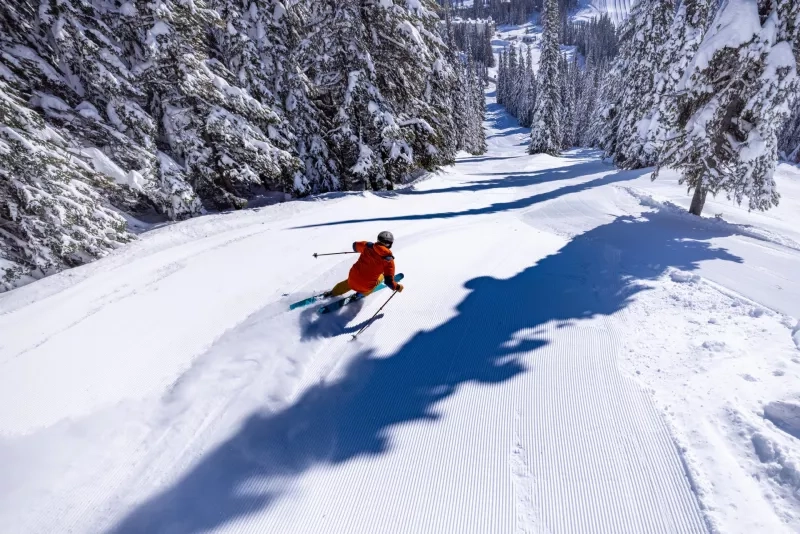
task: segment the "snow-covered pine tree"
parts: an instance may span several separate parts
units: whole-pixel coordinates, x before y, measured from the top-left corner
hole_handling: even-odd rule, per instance
[[[332,126],[327,142],[342,174],[342,186],[347,189],[360,188],[385,189],[401,179],[414,167],[429,168],[451,161],[457,144],[452,122],[452,97],[457,78],[445,56],[445,46],[437,31],[438,20],[428,0],[410,3],[387,0],[368,4],[355,0],[307,2],[311,14],[309,25],[315,28],[308,46],[309,53],[303,67],[314,74],[319,92],[318,99]]]
[[[662,62],[655,78],[653,114],[644,151],[648,154],[658,154],[669,131],[677,127],[677,107],[676,88],[683,78],[690,63],[694,57],[714,14],[716,0],[682,0],[675,15],[664,50],[661,56]]]
[[[606,138],[613,136],[614,140],[604,147],[608,156],[621,168],[634,169],[655,165],[657,154],[646,149],[649,130],[656,104],[655,77],[664,62],[662,58],[670,35],[669,31],[674,17],[674,0],[639,0],[634,6],[630,15],[621,27],[620,52],[616,58],[613,74],[621,77],[621,91],[617,94],[613,105],[616,111],[612,119],[606,126]]]
[[[593,145],[599,148],[608,154],[616,152],[617,134],[620,117],[620,107],[619,96],[624,89],[624,65],[613,60],[610,64],[606,64],[607,72],[600,77],[597,102],[589,131],[589,135],[594,141]]]
[[[468,91],[459,91],[454,95],[453,102],[453,119],[454,125],[458,134],[458,150],[468,150],[469,142],[470,115],[472,108],[472,103],[471,101],[472,93]],[[457,60],[453,62],[454,68],[459,80],[459,84],[464,87],[470,82],[466,67],[462,62]]]
[[[563,137],[562,148],[567,149],[573,147],[576,143],[576,118],[577,92],[579,87],[577,78],[578,72],[577,56],[574,56],[573,61],[569,61],[562,55],[561,68],[562,73],[561,86],[562,112],[561,120]]]
[[[81,264],[101,256],[133,237],[126,231],[126,220],[110,207],[96,191],[114,187],[107,178],[97,173],[83,160],[70,154],[67,141],[45,123],[40,115],[26,107],[8,83],[0,79],[0,289],[5,290],[63,269]],[[16,76],[1,64],[2,77],[16,81]]]
[[[11,70],[16,73],[11,85],[29,97],[29,103],[42,113],[50,126],[57,129],[73,154],[110,179],[98,192],[121,209],[134,213],[156,210],[175,220],[199,213],[201,207],[192,189],[182,180],[163,180],[159,173],[160,164],[155,146],[155,124],[137,102],[145,95],[124,57],[116,33],[105,22],[119,15],[110,13],[108,5],[90,3],[79,0],[65,0],[61,2],[41,3],[32,1],[16,2],[0,8],[1,41]]]
[[[689,212],[700,216],[708,193],[724,192],[739,204],[746,198],[750,209],[765,210],[778,204],[779,198],[773,176],[777,160],[777,134],[789,114],[789,104],[798,91],[797,61],[792,51],[800,37],[800,5],[794,0],[729,0],[722,5],[678,89],[678,130],[671,133],[665,144],[658,167],[674,167],[682,172],[681,182],[695,191]]]
[[[250,79],[242,83],[224,63],[234,61],[228,54],[245,53],[243,64],[256,59],[252,48],[240,50],[211,29],[218,25],[231,30],[233,39],[247,35],[228,22],[236,21],[239,16],[233,3],[215,5],[233,20],[224,22],[203,0],[187,3],[169,0],[152,3],[141,0],[133,7],[129,2],[119,22],[122,31],[132,33],[125,43],[141,81],[150,89],[145,108],[158,124],[158,140],[169,157],[185,170],[189,181],[207,206],[216,209],[242,208],[249,198],[263,189],[291,192],[299,162],[286,150],[292,147],[281,117],[242,87]]]
[[[531,106],[529,85],[530,87],[531,79],[530,73],[532,66],[529,62],[530,55],[527,51],[531,49],[526,45],[526,51],[521,57],[521,69],[519,77],[520,82],[519,95],[519,108],[517,118],[521,126],[526,127],[531,126],[529,121]]]
[[[474,155],[484,154],[487,150],[486,131],[484,127],[486,104],[486,97],[485,93],[486,83],[486,78],[484,73],[480,72],[475,72],[474,81],[471,87],[473,94],[473,98],[472,129],[472,142],[469,152]]]
[[[439,31],[439,21],[435,0],[425,0],[419,3],[405,2],[406,20],[396,25],[396,31],[408,39],[406,48],[408,56],[414,63],[414,70],[418,69],[425,84],[421,95],[408,110],[409,116],[405,128],[413,127],[415,158],[415,167],[432,170],[455,161],[457,145],[452,118],[453,98],[461,89],[451,63],[447,58],[447,48]],[[485,67],[480,67],[473,57],[473,70],[481,85],[486,75]],[[421,55],[410,47],[411,42],[427,51]],[[391,58],[384,65],[388,74],[395,66]],[[401,91],[400,104],[405,104]],[[412,31],[411,26],[417,30],[419,37]],[[409,85],[409,91],[415,90]],[[431,127],[432,132],[425,124]]]
[[[459,83],[459,90],[453,99],[464,102],[464,119],[455,123],[456,131],[462,133],[459,149],[464,150],[473,155],[483,154],[486,150],[485,133],[483,127],[484,111],[485,107],[484,102],[482,75],[476,69],[476,64],[469,58],[466,67],[463,71],[463,83]]]
[[[532,125],[531,140],[528,150],[529,154],[546,153],[552,155],[559,155],[563,138],[561,123],[562,105],[560,96],[560,51],[559,40],[560,24],[558,12],[558,0],[544,0],[544,4],[542,20],[543,28],[541,57],[537,79],[538,83],[536,104]]]
[[[505,50],[501,50],[499,55],[496,88],[496,95],[497,103],[503,106],[505,102],[506,74],[506,54]]]
[[[398,140],[397,157],[404,158],[410,164],[412,160],[412,150],[402,138],[402,132],[377,84],[374,62],[369,50],[369,34],[361,18],[359,6],[352,0],[341,1],[307,1],[305,5],[309,12],[308,25],[317,27],[316,31],[310,35],[302,65],[305,71],[313,74],[313,79],[318,91],[318,103],[330,124],[326,140],[338,168],[341,187],[346,190],[361,189],[385,189],[389,183],[383,163],[382,147],[385,138]]]
[[[529,46],[528,49],[528,60],[527,58],[528,70],[526,73],[525,90],[525,103],[526,107],[523,112],[523,116],[520,119],[520,123],[528,129],[533,123],[533,110],[536,109],[536,75],[533,69],[533,48]]]
[[[783,158],[792,163],[800,163],[800,98],[796,97],[792,115],[785,125],[779,139],[779,152]]]
[[[603,73],[607,70],[604,64],[598,65],[592,53],[587,58],[583,71],[578,72],[581,86],[578,100],[576,104],[576,142],[577,146],[592,147],[597,146],[598,142],[596,135],[597,129],[595,125],[598,122],[596,118],[599,105],[599,96],[602,83]]]
[[[511,88],[511,84],[512,80],[510,74],[510,52],[507,47],[503,52],[503,56],[502,58],[503,62],[504,80],[502,87],[503,91],[502,96],[502,103],[506,107],[509,101],[509,96]]]
[[[517,71],[515,75],[515,82],[514,95],[513,99],[515,104],[514,116],[518,117],[522,115],[524,92],[524,84],[525,72],[527,69],[525,48],[528,46],[525,45],[519,45]]]
[[[506,95],[506,100],[504,104],[509,113],[513,116],[517,116],[519,103],[519,80],[520,60],[516,44],[511,44],[508,56],[508,66],[507,75],[508,81]]]
[[[485,152],[485,138],[481,124],[477,137],[475,129],[477,120],[483,120],[476,112],[476,91],[474,87],[478,82],[473,74],[472,55],[469,51],[458,52],[452,35],[452,26],[448,32],[448,54],[447,59],[451,63],[458,78],[457,90],[453,93],[453,111],[452,115],[455,131],[458,135],[457,140],[457,148],[476,155]],[[480,108],[483,109],[483,99],[479,98]]]
[[[300,61],[306,51],[301,48],[308,43],[301,36],[308,13],[302,3],[285,3],[278,0],[262,0],[247,3],[213,0],[219,4],[217,10],[227,22],[226,26],[215,31],[217,42],[225,44],[220,58],[242,86],[261,103],[276,112],[277,123],[272,126],[272,131],[290,143],[287,151],[299,159],[302,165],[295,172],[292,185],[292,193],[304,194],[338,189],[338,172],[329,152],[324,136],[325,118],[313,101],[314,87],[301,68]],[[239,4],[244,11],[238,14]]]

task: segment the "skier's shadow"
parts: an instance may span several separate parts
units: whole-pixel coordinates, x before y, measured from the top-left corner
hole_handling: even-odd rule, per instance
[[[469,293],[457,306],[457,315],[435,328],[417,333],[393,354],[378,358],[369,349],[356,355],[338,379],[308,387],[296,401],[273,413],[253,412],[233,436],[216,446],[173,483],[130,512],[111,532],[120,533],[160,533],[187,534],[212,530],[250,514],[262,512],[284,493],[287,480],[313,467],[343,464],[364,455],[376,458],[393,446],[392,435],[402,431],[411,421],[437,421],[443,414],[442,400],[456,394],[465,383],[476,383],[497,386],[525,371],[543,353],[537,349],[549,343],[544,325],[574,323],[590,317],[613,315],[628,306],[634,296],[648,288],[641,282],[661,277],[669,266],[691,272],[703,261],[742,261],[710,241],[734,233],[732,228],[662,209],[635,217],[627,215],[575,237],[560,250],[506,280],[483,276],[466,282]],[[522,342],[512,343],[520,332],[530,333]]]
[[[348,326],[359,314],[365,305],[364,299],[349,304],[338,310],[320,315],[317,310],[324,304],[321,303],[310,308],[303,310],[300,315],[301,340],[306,341],[339,336],[345,334],[357,332],[360,327]]]

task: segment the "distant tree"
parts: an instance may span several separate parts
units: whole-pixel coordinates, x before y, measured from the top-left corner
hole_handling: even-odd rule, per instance
[[[668,33],[670,37],[665,44],[653,90],[654,103],[651,121],[648,131],[645,152],[658,155],[669,131],[677,127],[678,114],[676,89],[681,82],[700,45],[713,16],[715,0],[682,0]]]
[[[793,112],[790,118],[786,123],[779,137],[779,150],[783,158],[792,163],[800,163],[800,98],[795,94],[795,104],[793,108]]]
[[[542,22],[543,27],[542,42],[542,49],[539,70],[537,78],[538,84],[536,106],[534,110],[530,144],[528,150],[529,154],[546,153],[552,155],[559,155],[563,140],[561,120],[562,113],[560,61],[561,57],[558,39],[559,35],[559,28],[558,5],[557,0],[545,0]]]
[[[655,82],[659,70],[663,64],[663,57],[670,35],[669,31],[673,19],[674,5],[673,0],[640,0],[635,5],[630,15],[623,24],[620,33],[621,50],[614,62],[609,83],[614,90],[604,95],[610,99],[605,105],[609,111],[604,117],[602,147],[618,166],[628,169],[647,167],[655,164],[657,155],[647,143],[650,126],[655,111],[657,94]]]

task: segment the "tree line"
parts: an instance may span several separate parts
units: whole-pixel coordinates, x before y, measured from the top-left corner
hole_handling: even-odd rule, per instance
[[[716,0],[640,0],[617,32],[617,44],[600,21],[591,31],[585,26],[570,34],[559,24],[558,0],[545,0],[542,14],[541,55],[536,78],[514,47],[500,57],[499,97],[524,123],[532,127],[529,152],[555,154],[574,144],[601,148],[620,168],[633,169],[655,166],[654,179],[665,166],[681,171],[681,180],[694,194],[690,212],[700,215],[708,194],[724,194],[739,203],[746,202],[750,209],[765,210],[778,204],[779,198],[773,176],[779,154],[796,161],[800,152],[800,121],[797,68],[800,40],[800,4],[791,0],[743,0],[718,6]],[[560,47],[560,35],[572,35],[577,48],[588,53],[582,70],[574,59],[568,62]]]
[[[183,219],[210,211],[243,208],[253,199],[271,192],[289,196],[350,189],[390,189],[420,169],[433,169],[453,161],[459,150],[482,152],[483,81],[475,65],[455,46],[455,37],[444,30],[439,6],[432,0],[363,2],[359,0],[195,0],[188,2],[177,0],[60,0],[56,2],[20,0],[0,3],[0,290],[98,257],[134,238],[128,227],[129,216]]]

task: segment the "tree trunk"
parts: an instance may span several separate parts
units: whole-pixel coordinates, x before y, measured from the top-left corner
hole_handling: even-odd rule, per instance
[[[702,185],[698,185],[700,186],[695,187],[693,198],[689,210],[689,212],[694,215],[700,216],[704,207],[708,191]]]

